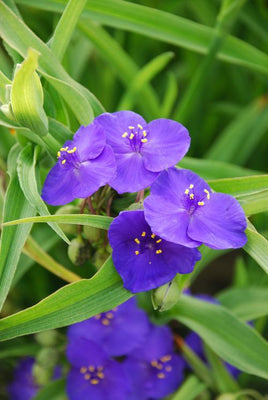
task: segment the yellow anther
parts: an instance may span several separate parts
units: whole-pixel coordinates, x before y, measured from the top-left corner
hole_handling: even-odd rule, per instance
[[[139,255],[139,251],[135,251],[135,254],[138,255]]]
[[[161,372],[157,374],[157,377],[160,379],[164,379],[165,378],[165,374]]]
[[[198,206],[204,206],[205,203],[203,201],[199,201],[198,204]]]
[[[109,319],[113,319],[114,318],[114,314],[111,312],[107,312],[105,315],[105,317]]]
[[[156,367],[158,370],[162,370],[163,369],[163,365],[160,363],[159,362],[156,366]]]
[[[134,241],[138,244],[140,244],[140,240],[137,238],[135,238]]]
[[[194,194],[192,192],[190,195],[190,199],[194,199]]]
[[[83,375],[87,370],[87,368],[85,367],[81,367],[80,370],[80,371]]]
[[[61,155],[61,152],[59,150],[57,153],[57,154],[58,159]]]
[[[128,133],[126,132],[121,136],[124,138],[126,138],[128,135]]]
[[[95,371],[95,367],[93,365],[89,365],[91,366],[88,366],[88,370],[91,372],[94,372]]]
[[[194,185],[192,184],[191,183],[189,187],[190,189],[194,188]]]
[[[147,134],[146,130],[143,130],[143,136],[146,137],[147,135]]]
[[[106,326],[108,326],[110,323],[109,319],[103,318],[105,319],[102,319],[101,323]]]
[[[67,151],[67,153],[71,154],[75,152],[76,152],[77,148],[75,147],[72,149]]]
[[[66,163],[66,159],[64,159],[64,161],[63,159],[61,163],[64,165]]]
[[[135,135],[132,133],[131,133],[129,137],[129,139],[133,140],[131,139],[133,139]]]
[[[136,125],[138,126],[138,128],[142,130],[143,128],[140,124]]]
[[[187,195],[189,194],[189,189],[186,189],[184,193]]]
[[[101,319],[101,314],[98,314],[93,317],[98,320]]]
[[[146,236],[146,232],[144,232],[146,231],[142,232],[141,236],[144,237]]]
[[[151,362],[151,366],[156,367],[157,367],[158,363],[157,360],[152,360]]]
[[[210,199],[210,194],[208,190],[206,189],[204,189],[204,191],[206,194],[207,195],[207,199]]]
[[[134,129],[134,127],[132,126],[127,127],[130,129]]]
[[[89,380],[91,377],[91,375],[89,374],[85,374],[84,377],[84,379]]]
[[[158,250],[156,250],[156,254],[161,254],[162,252],[162,250],[160,249]]]
[[[63,151],[67,151],[68,150],[68,146],[64,147],[63,147],[59,150]]]
[[[103,380],[104,376],[103,372],[98,372],[97,375],[101,380],[102,378]]]
[[[172,367],[169,365],[165,367],[165,369],[167,372],[171,372],[172,371]]]
[[[155,238],[156,235],[153,233],[152,235],[151,233],[151,238]]]
[[[155,242],[158,243],[159,243],[163,240],[161,239],[159,239]]]
[[[140,142],[144,143],[148,142],[148,139],[145,138],[140,140],[142,141]]]
[[[91,379],[90,382],[91,384],[95,385],[99,383],[99,380],[97,379]]]
[[[165,362],[167,362],[171,360],[172,358],[172,356],[171,355],[167,355],[162,357],[161,356],[160,361]]]

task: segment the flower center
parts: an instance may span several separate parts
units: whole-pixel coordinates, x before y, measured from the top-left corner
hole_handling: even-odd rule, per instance
[[[79,168],[80,164],[80,161],[78,156],[77,149],[76,147],[71,148],[68,146],[64,147],[63,146],[57,154],[58,161],[60,166],[64,168],[69,167]]]
[[[90,382],[92,385],[96,385],[100,383],[100,381],[104,379],[105,375],[104,374],[104,367],[102,366],[97,366],[91,365],[89,366],[83,366],[80,368],[80,372],[83,376],[85,380]]]
[[[206,189],[203,190],[203,192],[198,192],[194,190],[194,185],[190,184],[188,188],[186,188],[184,194],[186,195],[185,200],[185,208],[188,210],[189,214],[193,214],[197,208],[204,206],[207,203],[203,200],[210,200],[210,192]]]
[[[122,136],[126,141],[127,139],[131,148],[134,152],[140,152],[141,149],[144,144],[148,142],[148,141],[147,137],[148,133],[142,126],[143,125],[138,124],[135,129],[135,127],[134,126],[130,126],[128,127],[128,131],[124,132]]]
[[[172,371],[172,366],[168,363],[171,361],[172,357],[171,355],[166,355],[157,360],[155,359],[150,362],[152,363],[150,363],[154,370],[157,370],[154,372],[157,372],[157,378],[162,379],[164,379],[168,373]]]
[[[115,312],[117,311],[117,307],[105,313],[98,314],[93,317],[98,320],[105,326],[109,326],[114,318],[115,316]]]
[[[135,250],[135,254],[138,256],[140,254],[144,253],[144,252],[149,250],[150,252],[154,251],[156,255],[157,254],[160,254],[164,251],[161,249],[161,245],[162,239],[155,234],[154,233],[150,233],[143,231],[140,236],[140,238],[135,238],[134,241],[137,245],[137,250]],[[151,264],[151,261],[149,261],[149,264]]]

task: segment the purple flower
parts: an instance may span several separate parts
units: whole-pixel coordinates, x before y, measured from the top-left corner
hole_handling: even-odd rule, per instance
[[[39,389],[39,386],[35,383],[34,378],[32,372],[33,366],[35,361],[34,358],[28,357],[21,360],[18,364],[15,370],[13,382],[8,386],[8,390],[11,400],[31,400],[35,396]]]
[[[106,132],[107,142],[113,149],[117,164],[117,172],[115,177],[111,180],[110,185],[119,193],[139,191],[151,185],[161,171],[176,164],[188,151],[190,143],[190,138],[187,129],[177,122],[166,119],[160,119],[154,120],[147,124],[145,120],[139,115],[130,111],[121,111],[113,113],[104,113],[94,120],[102,125]]]
[[[144,201],[145,213],[146,219],[153,231],[164,239],[176,243],[190,247],[197,247],[203,243],[212,248],[217,249],[238,248],[244,246],[247,239],[244,232],[246,228],[247,224],[244,212],[236,199],[229,195],[220,193],[213,193],[207,183],[196,174],[188,170],[172,168],[162,172],[151,188],[151,195]]]
[[[114,156],[111,147],[106,144],[106,139],[104,130],[99,124],[93,123],[85,127],[81,126],[74,136],[73,141],[67,141],[58,152],[58,162],[51,170],[48,175],[44,184],[42,195],[43,200],[52,205],[62,205],[70,202],[77,198],[85,198],[91,195],[95,192],[102,186],[108,183],[115,173],[116,167]]]
[[[111,356],[119,356],[126,355],[145,341],[150,328],[149,320],[145,312],[139,309],[136,304],[136,300],[133,298],[123,304],[110,311],[96,315],[94,317],[71,326],[68,331],[68,337],[70,341],[74,341],[81,337],[86,339],[95,341]]]
[[[127,357],[123,365],[125,370],[128,374],[132,382],[132,395],[129,400],[141,400],[162,398],[170,394],[178,388],[183,378],[184,360],[178,355],[173,352],[173,342],[172,335],[168,327],[164,326],[160,327],[156,326],[152,326],[149,338],[145,345],[141,347]]]
[[[115,267],[123,280],[124,287],[134,293],[153,289],[162,285],[173,279],[177,273],[183,274],[192,272],[196,261],[200,259],[201,255],[197,249],[192,249],[176,244],[167,241],[152,233],[151,229],[145,220],[143,210],[127,211],[121,212],[119,216],[115,218],[110,227],[108,234],[110,243],[113,250],[112,255]]]
[[[67,348],[67,357],[72,367],[67,378],[67,392],[69,400],[83,400],[87,399],[102,400],[127,400],[130,389],[130,385],[129,380],[121,364],[111,359],[99,345],[89,340],[82,338],[77,338],[76,341],[71,341]]]

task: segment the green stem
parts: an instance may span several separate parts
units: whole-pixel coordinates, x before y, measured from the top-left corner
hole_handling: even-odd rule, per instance
[[[68,45],[70,41],[74,30],[81,14],[88,0],[69,0],[69,1],[58,23],[53,36],[51,40],[51,48],[53,52],[61,62]]]

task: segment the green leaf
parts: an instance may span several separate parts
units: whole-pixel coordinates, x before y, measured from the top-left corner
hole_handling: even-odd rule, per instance
[[[238,198],[241,196],[254,194],[268,189],[268,175],[258,175],[256,176],[241,177],[235,178],[230,178],[215,180],[208,181],[208,182],[212,189],[216,191],[216,192],[220,192],[230,194]]]
[[[4,74],[0,69],[0,102],[4,104],[7,101],[6,96],[6,85],[10,85],[11,83],[11,82]]]
[[[25,197],[41,216],[46,216],[50,215],[49,211],[46,205],[41,198],[37,188],[36,174],[35,170],[37,161],[38,147],[33,148],[32,145],[27,145],[21,152],[18,161],[18,174],[20,185]],[[69,240],[57,224],[53,223],[49,223],[50,227],[68,244],[70,244]]]
[[[66,383],[64,379],[60,379],[49,383],[44,387],[38,391],[38,393],[31,399],[34,400],[67,400],[65,389]]]
[[[108,229],[113,219],[112,217],[97,215],[75,214],[63,215],[65,214],[59,214],[55,215],[45,216],[25,218],[8,222],[6,225],[13,225],[29,223],[40,223],[38,222],[44,223],[53,222],[70,224],[87,225],[98,228],[103,229]]]
[[[246,215],[249,216],[259,213],[263,212],[268,211],[268,190],[264,190],[255,194],[242,196],[239,196],[238,200],[244,210]]]
[[[171,400],[195,400],[197,396],[203,392],[206,387],[203,383],[202,383],[193,375],[191,375],[184,381],[179,389],[171,398]]]
[[[226,361],[245,372],[268,379],[268,344],[259,334],[250,327],[238,320],[235,316],[222,306],[212,304],[183,295],[171,315],[178,320],[197,333],[202,338],[205,343],[209,345],[214,352]]]
[[[230,310],[240,319],[247,321],[253,320],[258,318],[264,316],[268,315],[268,292],[267,288],[257,287],[244,287],[242,288],[232,288],[220,293],[217,297],[221,304]]]
[[[3,227],[2,232],[0,246],[0,309],[1,309],[9,290],[20,257],[21,251],[33,224],[27,224],[27,225],[8,227]],[[20,145],[15,145],[12,149],[9,155],[8,165],[10,178],[10,182],[5,196],[3,221],[6,222],[11,219],[31,216],[35,214],[35,210],[26,199],[20,187],[19,181],[16,172],[16,164],[20,149]]]
[[[11,90],[11,102],[13,114],[18,122],[23,126],[30,129],[35,133],[42,136],[46,135],[48,132],[48,121],[43,108],[43,91],[39,76],[36,72],[38,65],[38,61],[39,53],[33,49],[29,49],[27,57],[24,61],[16,70]]]
[[[178,16],[159,10],[128,2],[119,0],[91,0],[87,4],[82,16],[90,20],[96,21],[102,24],[125,30],[139,33],[158,40],[201,53],[207,53],[209,45],[214,34],[213,28],[208,27]],[[222,60],[267,74],[268,72],[268,56],[253,46],[227,34],[218,56]],[[41,9],[61,12],[66,4],[65,0],[32,0],[16,0],[20,4],[29,5],[36,8]]]
[[[84,279],[66,286],[44,299],[39,303],[34,306],[6,318],[0,319],[0,340],[10,339],[18,336],[56,328],[72,324],[91,317],[96,314],[106,311],[122,303],[133,295],[123,288],[121,279],[114,268],[111,258],[111,256],[106,262],[98,273],[91,279]]]
[[[248,239],[246,244],[243,248],[260,266],[268,275],[268,241],[259,233],[253,228],[255,227],[248,226],[246,230],[247,238]]]

